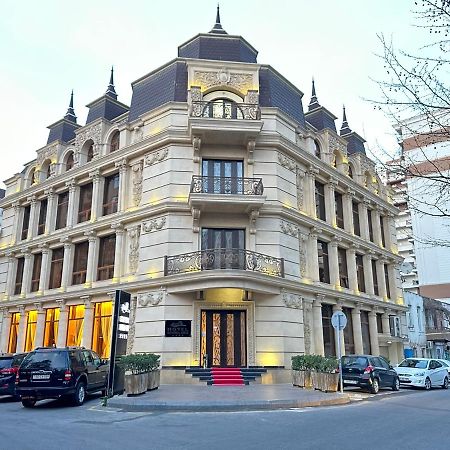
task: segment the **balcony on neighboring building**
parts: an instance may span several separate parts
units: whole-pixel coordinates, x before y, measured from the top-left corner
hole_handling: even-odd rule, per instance
[[[246,145],[249,140],[254,140],[262,128],[260,109],[258,104],[238,103],[225,99],[219,99],[211,101],[192,101],[190,110],[189,127],[192,136],[200,137],[203,143],[220,143],[225,141],[228,144],[242,144]]]
[[[280,277],[284,277],[284,259],[262,254],[239,248],[219,248],[217,249],[211,249],[165,257],[165,263],[164,272],[166,276],[180,274],[186,274],[209,270],[241,270],[257,272],[267,275]]]
[[[204,176],[193,176],[190,188],[189,201],[190,208],[195,208],[201,211],[232,211],[237,213],[248,212],[259,209],[263,205],[265,200],[262,178],[230,177]]]

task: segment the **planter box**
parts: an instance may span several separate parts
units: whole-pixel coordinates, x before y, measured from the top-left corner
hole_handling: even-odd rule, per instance
[[[160,384],[160,370],[158,369],[159,370],[155,370],[148,373],[148,381],[147,390],[153,390],[158,388]]]
[[[148,373],[143,373],[139,374],[125,374],[124,386],[127,396],[139,395],[145,393],[147,390],[149,381],[148,380]]]
[[[322,381],[322,373],[320,372],[312,371],[311,376],[312,374],[312,386],[314,389],[321,390],[323,382]]]
[[[293,385],[296,386],[304,388],[311,389],[313,385],[312,376],[312,374],[310,370],[292,370],[292,375]]]
[[[338,391],[339,379],[339,373],[322,373],[322,386],[321,390],[325,392],[336,392]]]

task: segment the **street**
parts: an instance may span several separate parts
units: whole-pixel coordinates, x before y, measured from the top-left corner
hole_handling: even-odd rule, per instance
[[[424,448],[436,450],[449,449],[449,435],[450,391],[436,389],[429,392],[403,389],[397,393],[368,397],[364,400],[345,406],[325,407],[283,411],[216,413],[137,413],[115,411],[110,408],[102,408],[98,397],[89,399],[82,407],[71,407],[55,401],[41,402],[33,409],[24,409],[20,403],[0,397],[0,450],[15,449],[22,450],[123,449],[219,449],[343,449],[380,448],[384,450],[395,450]]]

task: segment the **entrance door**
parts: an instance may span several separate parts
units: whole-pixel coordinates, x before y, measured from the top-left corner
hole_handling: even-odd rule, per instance
[[[243,162],[238,160],[205,160],[202,161],[202,173],[204,180],[203,192],[207,193],[226,194],[243,194]]]
[[[234,310],[235,311],[207,310],[201,311],[201,363],[202,365],[206,354],[208,367],[246,367],[246,311]]]

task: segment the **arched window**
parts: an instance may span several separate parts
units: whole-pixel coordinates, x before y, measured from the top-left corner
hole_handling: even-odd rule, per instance
[[[349,163],[348,168],[348,176],[353,179],[353,170],[351,165]]]
[[[67,171],[71,170],[74,166],[74,161],[73,152],[70,152],[67,158],[66,163],[66,171]]]
[[[314,152],[315,156],[319,158],[320,160],[321,155],[321,151],[320,146],[318,142],[319,141],[314,140],[315,149]]]
[[[49,164],[47,168],[46,175],[46,179],[50,178],[51,174],[51,164]]]
[[[202,113],[202,117],[216,118],[231,119],[243,119],[244,115],[242,110],[240,106],[235,102],[229,99],[225,98],[219,98],[207,103],[204,107]]]
[[[35,168],[32,168],[29,174],[29,176],[27,180],[26,181],[26,185],[27,187],[32,186],[35,180],[34,181],[35,175]]]
[[[120,145],[120,135],[119,131],[116,131],[113,135],[111,139],[110,150],[111,153],[119,149]]]
[[[93,143],[92,142],[88,148],[87,153],[87,162],[89,162],[93,159],[94,153],[93,147]]]

